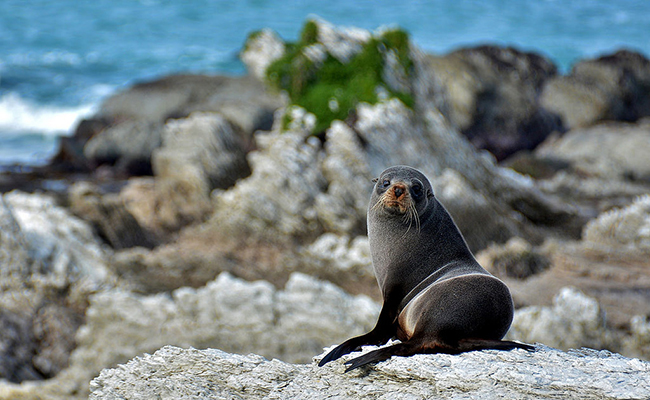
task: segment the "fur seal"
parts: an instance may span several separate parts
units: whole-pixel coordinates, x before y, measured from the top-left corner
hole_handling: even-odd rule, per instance
[[[506,285],[479,265],[451,217],[442,204],[435,198],[429,181],[419,170],[406,166],[395,166],[385,170],[375,182],[368,210],[368,232],[371,254],[376,277],[383,296],[383,305],[375,327],[369,333],[349,339],[332,350],[319,362],[320,367],[366,345],[380,345],[395,337],[402,342],[379,349],[348,361],[346,372],[367,364],[385,360],[394,355],[407,356],[419,353],[444,353],[455,354],[468,351],[487,349],[510,350],[516,348],[534,350],[533,346],[515,342],[501,340],[508,330],[512,321],[514,309],[511,295]]]

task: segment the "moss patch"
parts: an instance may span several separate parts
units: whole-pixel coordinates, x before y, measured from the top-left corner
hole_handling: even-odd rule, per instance
[[[374,104],[379,101],[378,89],[401,100],[405,105],[412,108],[414,102],[411,93],[392,90],[382,79],[382,74],[385,67],[385,55],[389,52],[393,52],[407,77],[413,66],[409,53],[409,37],[406,32],[398,29],[384,32],[381,36],[372,38],[363,46],[362,50],[347,63],[343,63],[327,52],[322,60],[312,61],[304,53],[305,48],[317,44],[318,34],[318,25],[313,21],[307,21],[297,43],[287,43],[284,56],[272,63],[266,71],[268,81],[271,86],[287,92],[293,105],[302,107],[316,116],[316,125],[313,133],[318,134],[328,128],[334,119],[345,120],[360,101]]]

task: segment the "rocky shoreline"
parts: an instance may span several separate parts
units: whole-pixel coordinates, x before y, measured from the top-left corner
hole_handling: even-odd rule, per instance
[[[510,285],[518,311],[509,336],[566,350],[584,346],[618,352],[628,357],[650,358],[650,151],[650,61],[628,49],[579,63],[565,76],[543,56],[490,45],[463,49],[444,55],[425,54],[398,30],[367,31],[310,20],[297,43],[286,43],[268,29],[251,35],[241,54],[251,74],[243,77],[176,75],[138,84],[107,99],[96,116],[81,122],[72,136],[64,138],[49,166],[0,174],[0,286],[0,319],[5,327],[0,338],[0,398],[82,398],[88,396],[88,383],[102,371],[166,345],[218,349],[233,353],[255,353],[289,362],[310,362],[323,348],[370,327],[378,310],[378,293],[368,251],[365,216],[372,178],[387,166],[404,163],[422,170],[431,178],[436,196],[448,208],[480,262]],[[347,68],[355,63],[376,69]]]

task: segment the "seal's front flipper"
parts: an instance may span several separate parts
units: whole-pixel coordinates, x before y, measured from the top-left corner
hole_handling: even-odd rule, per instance
[[[369,352],[359,357],[350,360],[344,363],[348,366],[345,372],[348,372],[367,364],[374,363],[386,360],[394,356],[408,356],[421,353],[422,348],[420,344],[417,344],[405,342],[406,343],[400,343]]]
[[[390,303],[385,301],[375,326],[371,331],[363,335],[351,338],[341,344],[328,353],[318,364],[321,367],[327,363],[335,360],[346,354],[359,350],[364,345],[379,345],[385,343],[395,335],[396,328],[394,323],[396,311],[395,313],[396,308],[390,305]]]
[[[360,336],[351,338],[339,345],[322,358],[318,365],[320,367],[324,366],[327,362],[333,361],[339,358],[344,355],[359,349],[362,345],[366,344],[365,338],[368,334]]]

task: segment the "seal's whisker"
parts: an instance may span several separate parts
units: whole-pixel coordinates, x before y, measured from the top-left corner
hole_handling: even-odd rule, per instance
[[[373,211],[377,208],[382,204],[383,204],[384,200],[384,195],[382,195],[370,209],[372,211]]]
[[[421,228],[420,222],[419,215],[417,211],[416,206],[414,202],[412,202],[410,206],[411,211],[416,224],[417,233],[420,233],[420,226]]]
[[[403,237],[410,231],[412,224],[413,220],[411,214],[411,208],[410,205],[407,209],[407,210],[403,217],[404,221],[409,223],[408,227],[405,233],[404,233]]]

